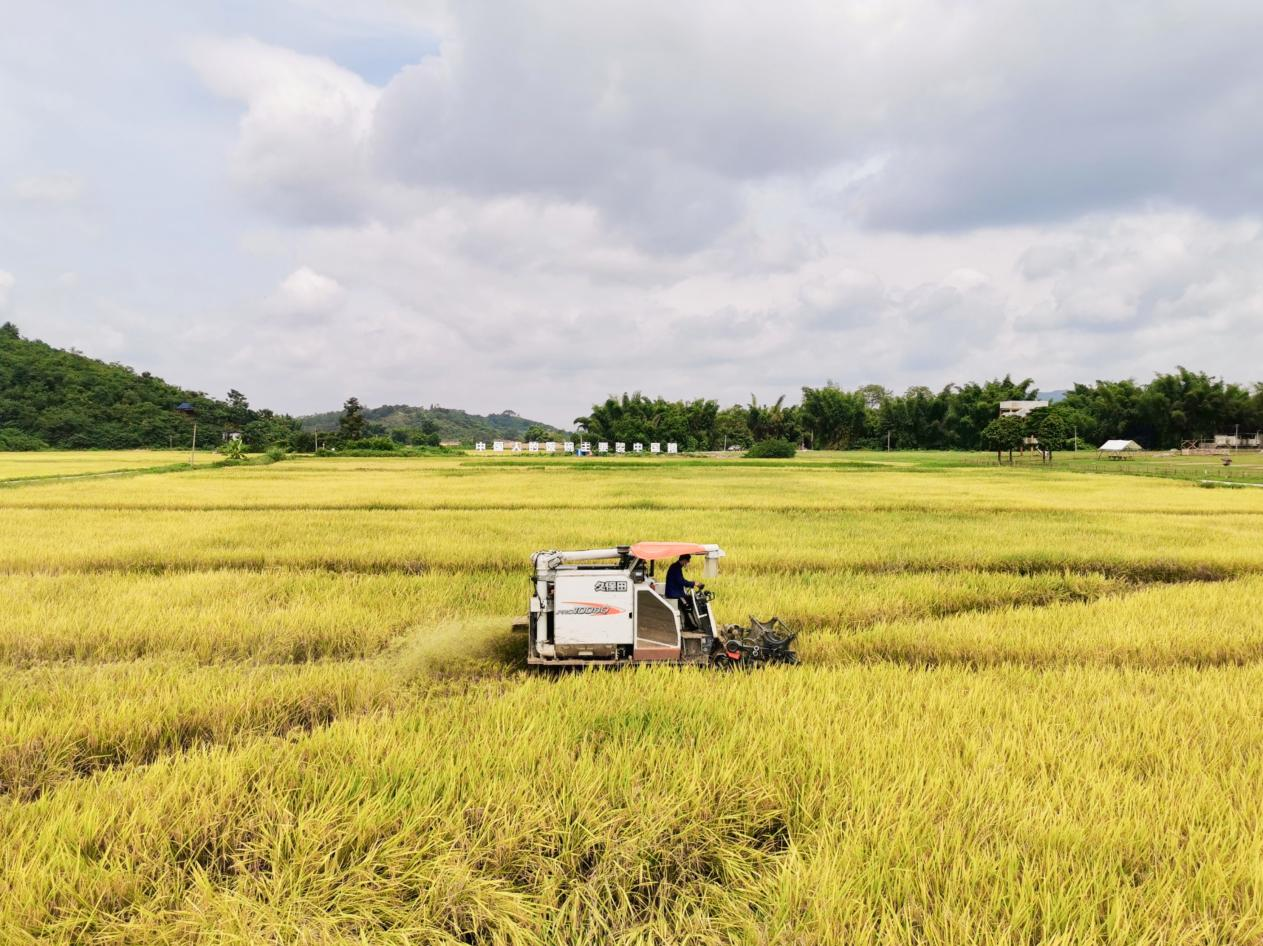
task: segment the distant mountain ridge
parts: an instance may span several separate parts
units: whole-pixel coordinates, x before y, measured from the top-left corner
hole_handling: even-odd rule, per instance
[[[374,408],[365,408],[362,415],[367,425],[379,425],[387,430],[400,429],[421,429],[438,434],[442,440],[520,439],[531,426],[538,426],[547,431],[557,431],[553,425],[523,417],[510,410],[488,415],[472,414],[463,410],[433,406],[426,408],[409,405],[384,405]],[[328,432],[337,430],[341,411],[332,411],[299,417],[303,430],[311,432]]]

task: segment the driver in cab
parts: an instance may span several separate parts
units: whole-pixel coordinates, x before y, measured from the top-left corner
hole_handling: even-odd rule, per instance
[[[669,599],[674,599],[678,601],[686,597],[686,591],[695,587],[700,591],[705,585],[695,583],[684,576],[684,569],[690,562],[692,557],[688,554],[683,554],[666,570],[665,597]]]

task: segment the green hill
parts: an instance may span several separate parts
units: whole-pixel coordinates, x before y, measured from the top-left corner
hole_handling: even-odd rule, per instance
[[[218,444],[225,430],[241,431],[249,447],[264,447],[277,442],[289,442],[298,431],[298,423],[292,418],[250,408],[244,396],[233,390],[225,401],[172,385],[159,378],[117,363],[106,363],[75,352],[56,349],[40,341],[22,338],[13,323],[0,324],[0,450],[39,449],[48,446],[67,449],[102,448],[106,449],[159,448],[188,444],[191,432],[189,419],[173,408],[186,401],[196,410],[199,443]]]
[[[407,405],[384,405],[376,408],[365,408],[362,415],[367,426],[388,431],[402,429],[420,430],[438,435],[443,440],[469,441],[503,439],[521,439],[530,427],[537,426],[548,432],[559,433],[552,425],[522,417],[511,411],[488,415],[472,414],[462,410],[433,406],[426,408]],[[341,411],[332,411],[299,418],[303,431],[320,432],[337,431]]]

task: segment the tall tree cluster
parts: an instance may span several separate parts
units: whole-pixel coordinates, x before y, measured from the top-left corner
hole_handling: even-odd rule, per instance
[[[722,429],[734,428],[732,422],[721,423],[718,405],[714,400],[668,401],[662,398],[650,399],[638,392],[609,398],[601,404],[594,405],[589,415],[575,418],[574,423],[579,431],[595,439],[624,443],[676,442],[686,449],[710,449],[723,440]]]

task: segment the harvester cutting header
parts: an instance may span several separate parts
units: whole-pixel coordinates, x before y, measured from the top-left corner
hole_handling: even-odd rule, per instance
[[[751,617],[751,626],[717,625],[710,607],[714,594],[684,578],[683,569],[694,556],[703,559],[703,578],[715,577],[725,552],[717,545],[673,542],[641,542],[634,545],[575,551],[539,551],[532,556],[533,586],[529,612],[528,663],[535,666],[593,666],[655,661],[728,667],[769,663],[798,663],[790,646],[796,634],[789,632],[777,617],[763,623]],[[657,562],[675,558],[664,581],[657,579]]]

